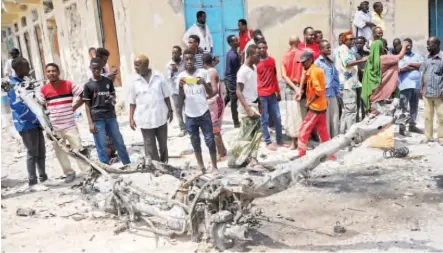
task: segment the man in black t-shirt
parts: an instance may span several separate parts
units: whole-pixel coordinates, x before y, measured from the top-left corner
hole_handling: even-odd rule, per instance
[[[102,163],[109,164],[109,159],[107,153],[107,134],[111,139],[113,144],[116,148],[120,158],[123,164],[129,164],[130,160],[117,122],[115,110],[115,91],[112,80],[101,75],[103,63],[99,58],[93,58],[90,63],[90,68],[92,72],[93,76],[85,85],[84,90],[83,97],[86,107],[86,112],[89,124],[90,132],[94,135],[94,139],[99,159]]]

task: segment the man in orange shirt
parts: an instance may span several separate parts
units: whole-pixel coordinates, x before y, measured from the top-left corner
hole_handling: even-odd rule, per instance
[[[300,60],[306,72],[305,81],[306,79],[306,95],[308,112],[300,128],[298,143],[298,157],[301,157],[305,155],[309,138],[313,129],[317,129],[317,132],[320,138],[321,142],[325,142],[329,140],[329,136],[327,126],[326,112],[327,108],[325,75],[323,69],[313,64],[314,60],[314,55],[311,51],[306,51],[301,55]],[[335,156],[331,156],[330,159],[335,159]]]

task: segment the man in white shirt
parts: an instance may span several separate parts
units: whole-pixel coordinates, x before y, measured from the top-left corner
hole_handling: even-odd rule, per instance
[[[185,67],[184,71],[178,75],[177,80],[179,87],[179,93],[181,98],[185,104],[186,128],[190,137],[193,148],[199,168],[205,173],[206,169],[203,160],[200,139],[199,129],[203,132],[205,142],[209,150],[213,172],[217,171],[216,146],[213,131],[213,127],[211,117],[207,100],[207,96],[211,96],[213,91],[207,71],[203,69],[197,69],[195,66],[195,57],[193,51],[187,49],[183,54],[183,59]]]
[[[162,74],[149,68],[149,59],[143,55],[139,55],[134,61],[134,67],[137,75],[132,84],[129,92],[130,114],[130,126],[134,131],[137,127],[141,128],[143,138],[146,157],[156,161],[160,161],[164,163],[168,163],[167,132],[167,121],[171,122],[173,118],[173,113],[170,100],[170,91],[166,80]],[[157,140],[159,144],[159,151],[157,148]]]
[[[213,46],[213,42],[211,34],[208,26],[206,23],[206,13],[203,11],[198,11],[197,14],[197,23],[193,25],[188,29],[184,35],[182,40],[185,45],[189,44],[188,43],[189,37],[191,35],[197,35],[200,39],[200,46],[204,51],[208,53],[212,53]]]
[[[241,105],[239,109],[239,115],[242,121],[239,136],[237,139],[236,144],[232,150],[228,163],[228,167],[241,167],[247,165],[248,170],[259,171],[264,171],[264,168],[257,162],[257,154],[263,135],[261,128],[259,108],[259,99],[257,87],[257,72],[254,65],[260,62],[260,59],[257,45],[253,44],[246,49],[246,56],[245,63],[242,65],[237,73],[237,87],[236,94]]]
[[[20,56],[20,51],[16,48],[12,48],[9,53],[12,58],[7,60],[7,61],[4,68],[4,73],[8,78],[12,78],[12,77],[16,76],[15,73],[14,69],[12,67],[12,61],[18,57]]]
[[[358,8],[358,10],[355,15],[354,18],[353,22],[354,26],[354,36],[356,37],[361,36],[365,37],[367,41],[371,41],[372,39],[372,28],[376,26],[373,22],[371,15],[369,12],[369,2],[367,1],[363,1]]]
[[[183,112],[184,105],[183,101],[179,97],[179,91],[177,81],[177,77],[180,73],[184,71],[184,66],[181,55],[182,55],[182,50],[180,46],[173,46],[172,53],[172,59],[168,63],[166,67],[167,69],[167,79],[170,85],[172,94],[171,97],[173,101],[177,120],[180,131],[179,137],[183,137],[186,133],[186,129],[184,121]]]

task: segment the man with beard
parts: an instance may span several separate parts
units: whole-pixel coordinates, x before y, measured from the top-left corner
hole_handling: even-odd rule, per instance
[[[203,11],[198,11],[196,16],[197,20],[196,24],[192,25],[186,32],[184,35],[182,40],[185,45],[188,44],[189,39],[191,35],[195,35],[199,37],[200,39],[200,46],[203,50],[203,51],[208,53],[212,53],[213,47],[213,42],[212,38],[211,33],[207,24],[206,23],[206,13]]]

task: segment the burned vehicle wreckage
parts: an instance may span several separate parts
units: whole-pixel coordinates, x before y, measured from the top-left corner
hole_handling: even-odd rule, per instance
[[[94,200],[96,207],[116,215],[124,221],[122,231],[126,229],[138,229],[148,231],[161,236],[171,236],[190,235],[192,240],[209,242],[221,251],[231,247],[237,241],[248,240],[248,232],[255,214],[251,210],[251,204],[255,199],[269,196],[285,190],[304,178],[309,177],[310,171],[323,162],[327,160],[329,156],[345,148],[352,149],[368,138],[394,123],[395,104],[387,105],[388,109],[383,113],[377,115],[370,115],[361,122],[354,124],[348,132],[320,145],[301,159],[290,161],[274,166],[272,171],[259,174],[240,169],[226,174],[202,174],[190,169],[187,164],[182,167],[177,167],[151,160],[143,159],[129,169],[123,170],[112,167],[90,159],[86,152],[79,150],[72,150],[54,136],[48,117],[42,107],[35,98],[39,88],[36,81],[27,79],[20,84],[14,86],[1,82],[4,90],[12,89],[16,91],[17,97],[23,101],[39,119],[49,141],[55,142],[73,158],[89,164],[91,169],[79,186],[82,193]],[[127,175],[135,175],[149,181],[154,176],[169,175],[175,177],[179,187],[170,195],[154,193],[143,189],[128,179]]]

